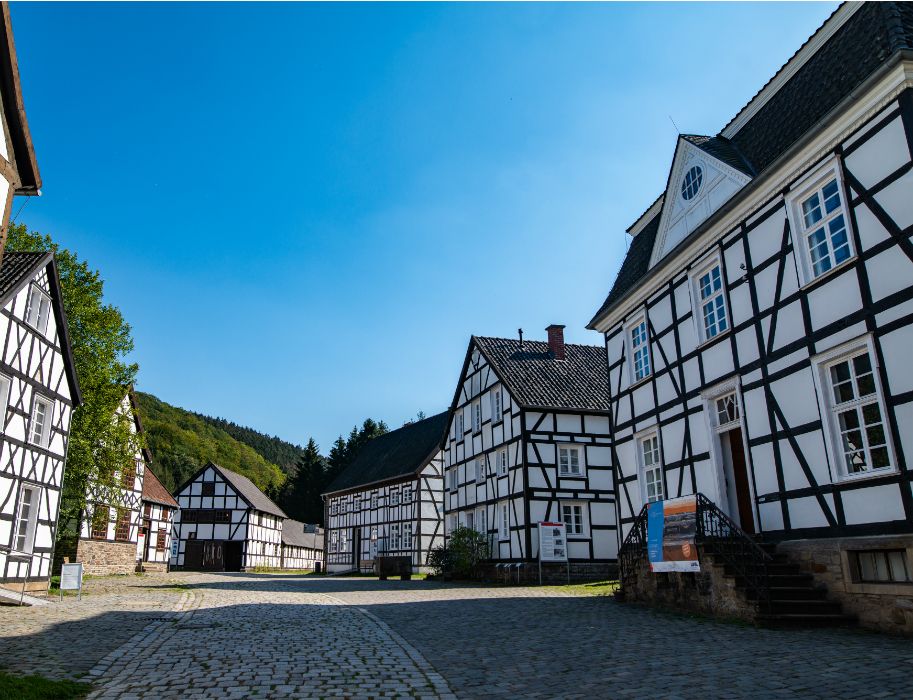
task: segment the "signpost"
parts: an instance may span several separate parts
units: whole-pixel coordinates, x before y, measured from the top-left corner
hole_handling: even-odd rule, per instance
[[[648,558],[652,572],[696,572],[701,570],[695,538],[696,531],[697,501],[695,495],[680,498],[650,503],[648,507],[647,522]]]
[[[61,601],[64,590],[78,590],[78,599],[81,600],[81,593],[83,578],[83,563],[63,563],[61,571],[60,584],[59,588]]]
[[[171,547],[171,559],[176,561],[178,554],[178,550],[179,542],[176,538],[172,540]]]
[[[568,582],[570,582],[569,565],[567,549],[566,528],[565,523],[543,522],[538,522],[539,534],[539,584],[542,585],[542,562],[565,562],[568,567]]]

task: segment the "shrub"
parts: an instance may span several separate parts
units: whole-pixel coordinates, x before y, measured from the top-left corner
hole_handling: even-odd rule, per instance
[[[460,526],[450,534],[448,545],[434,548],[429,554],[428,564],[437,575],[451,575],[462,578],[471,578],[476,572],[479,563],[486,560],[490,557],[489,546],[486,536],[476,530]]]

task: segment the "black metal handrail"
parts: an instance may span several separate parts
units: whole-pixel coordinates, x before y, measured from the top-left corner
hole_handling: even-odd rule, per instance
[[[721,558],[724,564],[743,580],[747,589],[755,595],[761,610],[768,610],[770,599],[768,565],[772,560],[771,556],[712,501],[699,492],[696,496],[696,523],[695,542],[706,551],[710,551]],[[625,579],[632,575],[647,557],[647,505],[645,505],[635,519],[619,553],[619,561],[623,587]]]

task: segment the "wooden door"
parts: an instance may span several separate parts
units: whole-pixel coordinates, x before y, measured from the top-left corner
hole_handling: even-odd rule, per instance
[[[209,540],[204,542],[202,569],[209,571],[224,571],[224,542],[220,541]]]
[[[741,529],[745,532],[751,534],[755,533],[752,501],[749,478],[745,456],[741,428],[736,428],[728,432],[729,444],[731,455],[731,461],[735,485],[740,523]]]
[[[188,570],[201,570],[203,567],[203,542],[196,540],[187,540],[185,544],[184,563],[184,568]]]
[[[241,571],[243,563],[243,542],[239,541],[230,541],[225,543],[224,551],[225,567],[225,571]]]
[[[360,569],[361,548],[362,544],[361,539],[361,527],[355,527],[353,531],[352,567],[354,569]]]

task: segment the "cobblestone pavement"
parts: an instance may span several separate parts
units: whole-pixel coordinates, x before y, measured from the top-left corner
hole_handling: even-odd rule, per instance
[[[913,643],[868,632],[836,630],[776,631],[660,613],[602,598],[573,596],[559,589],[479,587],[432,583],[246,574],[185,574],[180,589],[170,577],[100,583],[81,601],[30,609],[0,608],[0,663],[18,671],[68,678],[87,670],[97,698],[335,698],[406,697],[451,698],[910,698],[913,694]]]

